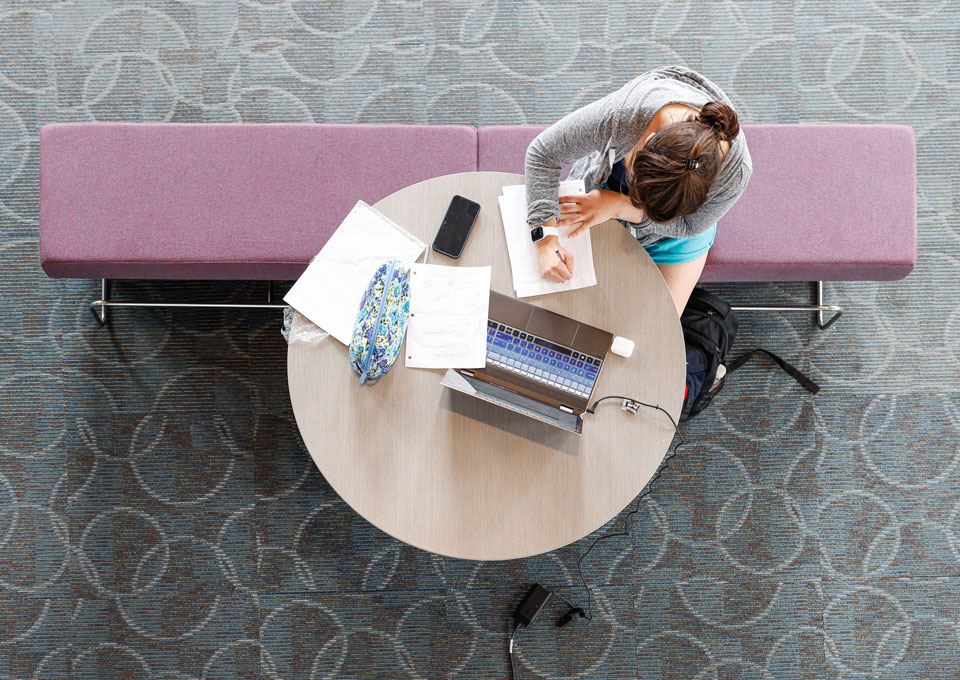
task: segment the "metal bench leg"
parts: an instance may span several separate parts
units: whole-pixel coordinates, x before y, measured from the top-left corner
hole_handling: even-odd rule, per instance
[[[284,309],[288,306],[282,302],[274,302],[273,282],[268,280],[265,303],[193,303],[119,301],[110,299],[110,280],[102,279],[101,299],[91,302],[90,308],[94,317],[101,326],[105,325],[108,319],[108,307],[186,309]]]
[[[816,312],[817,326],[822,330],[828,328],[839,319],[843,311],[840,306],[824,304],[824,290],[822,281],[816,281],[816,304],[808,305],[784,304],[754,304],[732,305],[731,308],[736,311],[805,312]],[[832,312],[833,316],[829,320],[824,321],[824,312]]]
[[[102,278],[101,291],[101,296],[100,300],[94,301],[90,306],[91,312],[99,325],[102,327],[106,325],[107,317],[107,306],[109,303],[109,280]]]
[[[820,329],[824,330],[828,328],[842,316],[842,309],[835,306],[830,306],[837,310],[834,314],[828,321],[824,322],[824,286],[823,281],[816,281],[816,287],[817,305],[819,308],[817,312],[817,324]]]

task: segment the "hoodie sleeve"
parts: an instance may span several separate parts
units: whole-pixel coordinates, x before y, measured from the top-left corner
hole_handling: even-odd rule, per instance
[[[528,147],[525,159],[525,175],[527,206],[527,221],[531,229],[559,216],[558,190],[561,168],[595,152],[604,152],[612,136],[612,100],[619,92],[614,92],[569,114],[540,133]]]

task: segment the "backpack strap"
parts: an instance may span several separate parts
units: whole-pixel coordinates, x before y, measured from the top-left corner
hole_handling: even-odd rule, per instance
[[[727,374],[732,373],[743,365],[755,354],[761,352],[767,355],[802,386],[813,394],[817,394],[820,390],[819,385],[793,366],[775,354],[763,348],[757,348],[742,355],[736,359],[727,366]]]

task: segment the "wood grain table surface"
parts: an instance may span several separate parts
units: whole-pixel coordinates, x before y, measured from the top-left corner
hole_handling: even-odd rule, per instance
[[[586,414],[581,437],[440,386],[443,370],[404,368],[402,355],[389,374],[372,386],[361,386],[348,362],[347,348],[331,337],[319,343],[291,343],[288,353],[288,381],[292,405],[302,438],[317,467],[336,491],[356,512],[387,534],[421,549],[452,557],[476,560],[515,559],[554,550],[582,538],[605,524],[633,500],[656,471],[672,439],[673,428],[664,414],[644,408],[635,416],[621,410],[619,399],[602,402],[594,415]],[[610,353],[592,398],[621,394],[661,406],[676,418],[680,412],[685,376],[685,357],[680,325],[666,285],[645,250],[614,220],[591,229],[598,286],[525,299],[637,342],[629,360]],[[523,183],[523,176],[508,173],[482,172],[443,176],[412,185],[376,203],[376,208],[428,244],[428,262],[456,266],[492,266],[491,289],[513,295],[511,271],[497,198],[505,185]],[[429,249],[452,195],[460,194],[481,204],[481,211],[460,260],[452,260]]]

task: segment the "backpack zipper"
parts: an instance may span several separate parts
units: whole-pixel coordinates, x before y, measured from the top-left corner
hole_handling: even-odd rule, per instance
[[[691,334],[705,344],[707,348],[712,350],[715,355],[719,358],[722,354],[720,347],[716,345],[713,341],[702,334],[694,330],[685,328],[682,332]]]
[[[700,310],[687,308],[689,309],[684,311],[691,312],[703,318],[710,316],[714,317],[718,316],[714,310],[709,310],[707,313]],[[724,326],[720,324],[723,336],[723,344],[729,344],[729,336]],[[696,333],[699,337],[703,338],[704,341],[712,344],[711,340],[693,330],[684,328],[684,332]],[[713,345],[717,347],[717,352],[721,354],[719,346]]]

